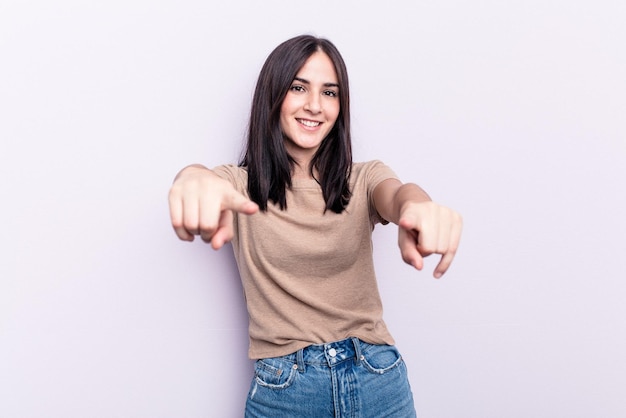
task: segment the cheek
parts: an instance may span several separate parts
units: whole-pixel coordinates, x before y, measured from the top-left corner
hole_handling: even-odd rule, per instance
[[[285,131],[286,130],[288,126],[288,122],[290,118],[289,105],[287,102],[283,102],[283,105],[281,106],[280,119],[279,118],[280,126],[281,130]]]
[[[281,117],[291,115],[298,110],[298,108],[302,106],[301,101],[298,97],[290,93],[288,93],[283,100],[281,107]]]
[[[333,126],[338,118],[340,112],[340,108],[339,105],[334,105],[336,106],[333,106],[329,113],[329,119],[333,120]]]
[[[288,133],[289,132],[289,128],[286,120],[283,117],[281,113],[281,119],[280,117],[279,125],[280,129],[283,134],[284,135]]]
[[[327,114],[335,120],[338,116],[340,112],[340,103],[339,98],[337,98],[333,100],[329,100],[326,104],[326,106]]]

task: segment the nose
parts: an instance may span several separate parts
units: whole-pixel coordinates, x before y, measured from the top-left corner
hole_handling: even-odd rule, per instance
[[[308,99],[305,104],[304,109],[308,111],[313,114],[317,114],[321,112],[322,108],[321,107],[321,103],[320,98],[318,94],[310,94],[307,99]]]

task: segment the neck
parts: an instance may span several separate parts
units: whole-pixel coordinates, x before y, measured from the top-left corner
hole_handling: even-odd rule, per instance
[[[296,161],[296,164],[294,165],[292,173],[291,172],[292,179],[312,179],[315,177],[311,176],[310,166],[308,162],[305,164]],[[313,173],[317,178],[317,173],[314,168]]]

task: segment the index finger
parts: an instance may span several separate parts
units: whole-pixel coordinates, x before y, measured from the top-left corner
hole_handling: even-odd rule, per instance
[[[456,254],[459,245],[462,227],[461,224],[454,224],[450,233],[450,239],[447,251],[442,255],[441,259],[435,269],[434,274],[434,278],[439,278],[443,276],[449,268]]]
[[[435,269],[433,276],[436,278],[441,278],[446,272],[450,266],[454,258],[455,253],[451,252],[447,252],[442,255],[441,259]]]

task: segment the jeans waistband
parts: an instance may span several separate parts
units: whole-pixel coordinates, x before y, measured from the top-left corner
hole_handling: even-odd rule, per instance
[[[303,372],[306,364],[313,365],[324,365],[331,367],[344,361],[353,359],[357,365],[362,360],[362,344],[366,344],[355,337],[351,337],[340,341],[321,344],[316,344],[305,347],[292,354],[285,356],[285,358],[294,361],[300,371]]]

